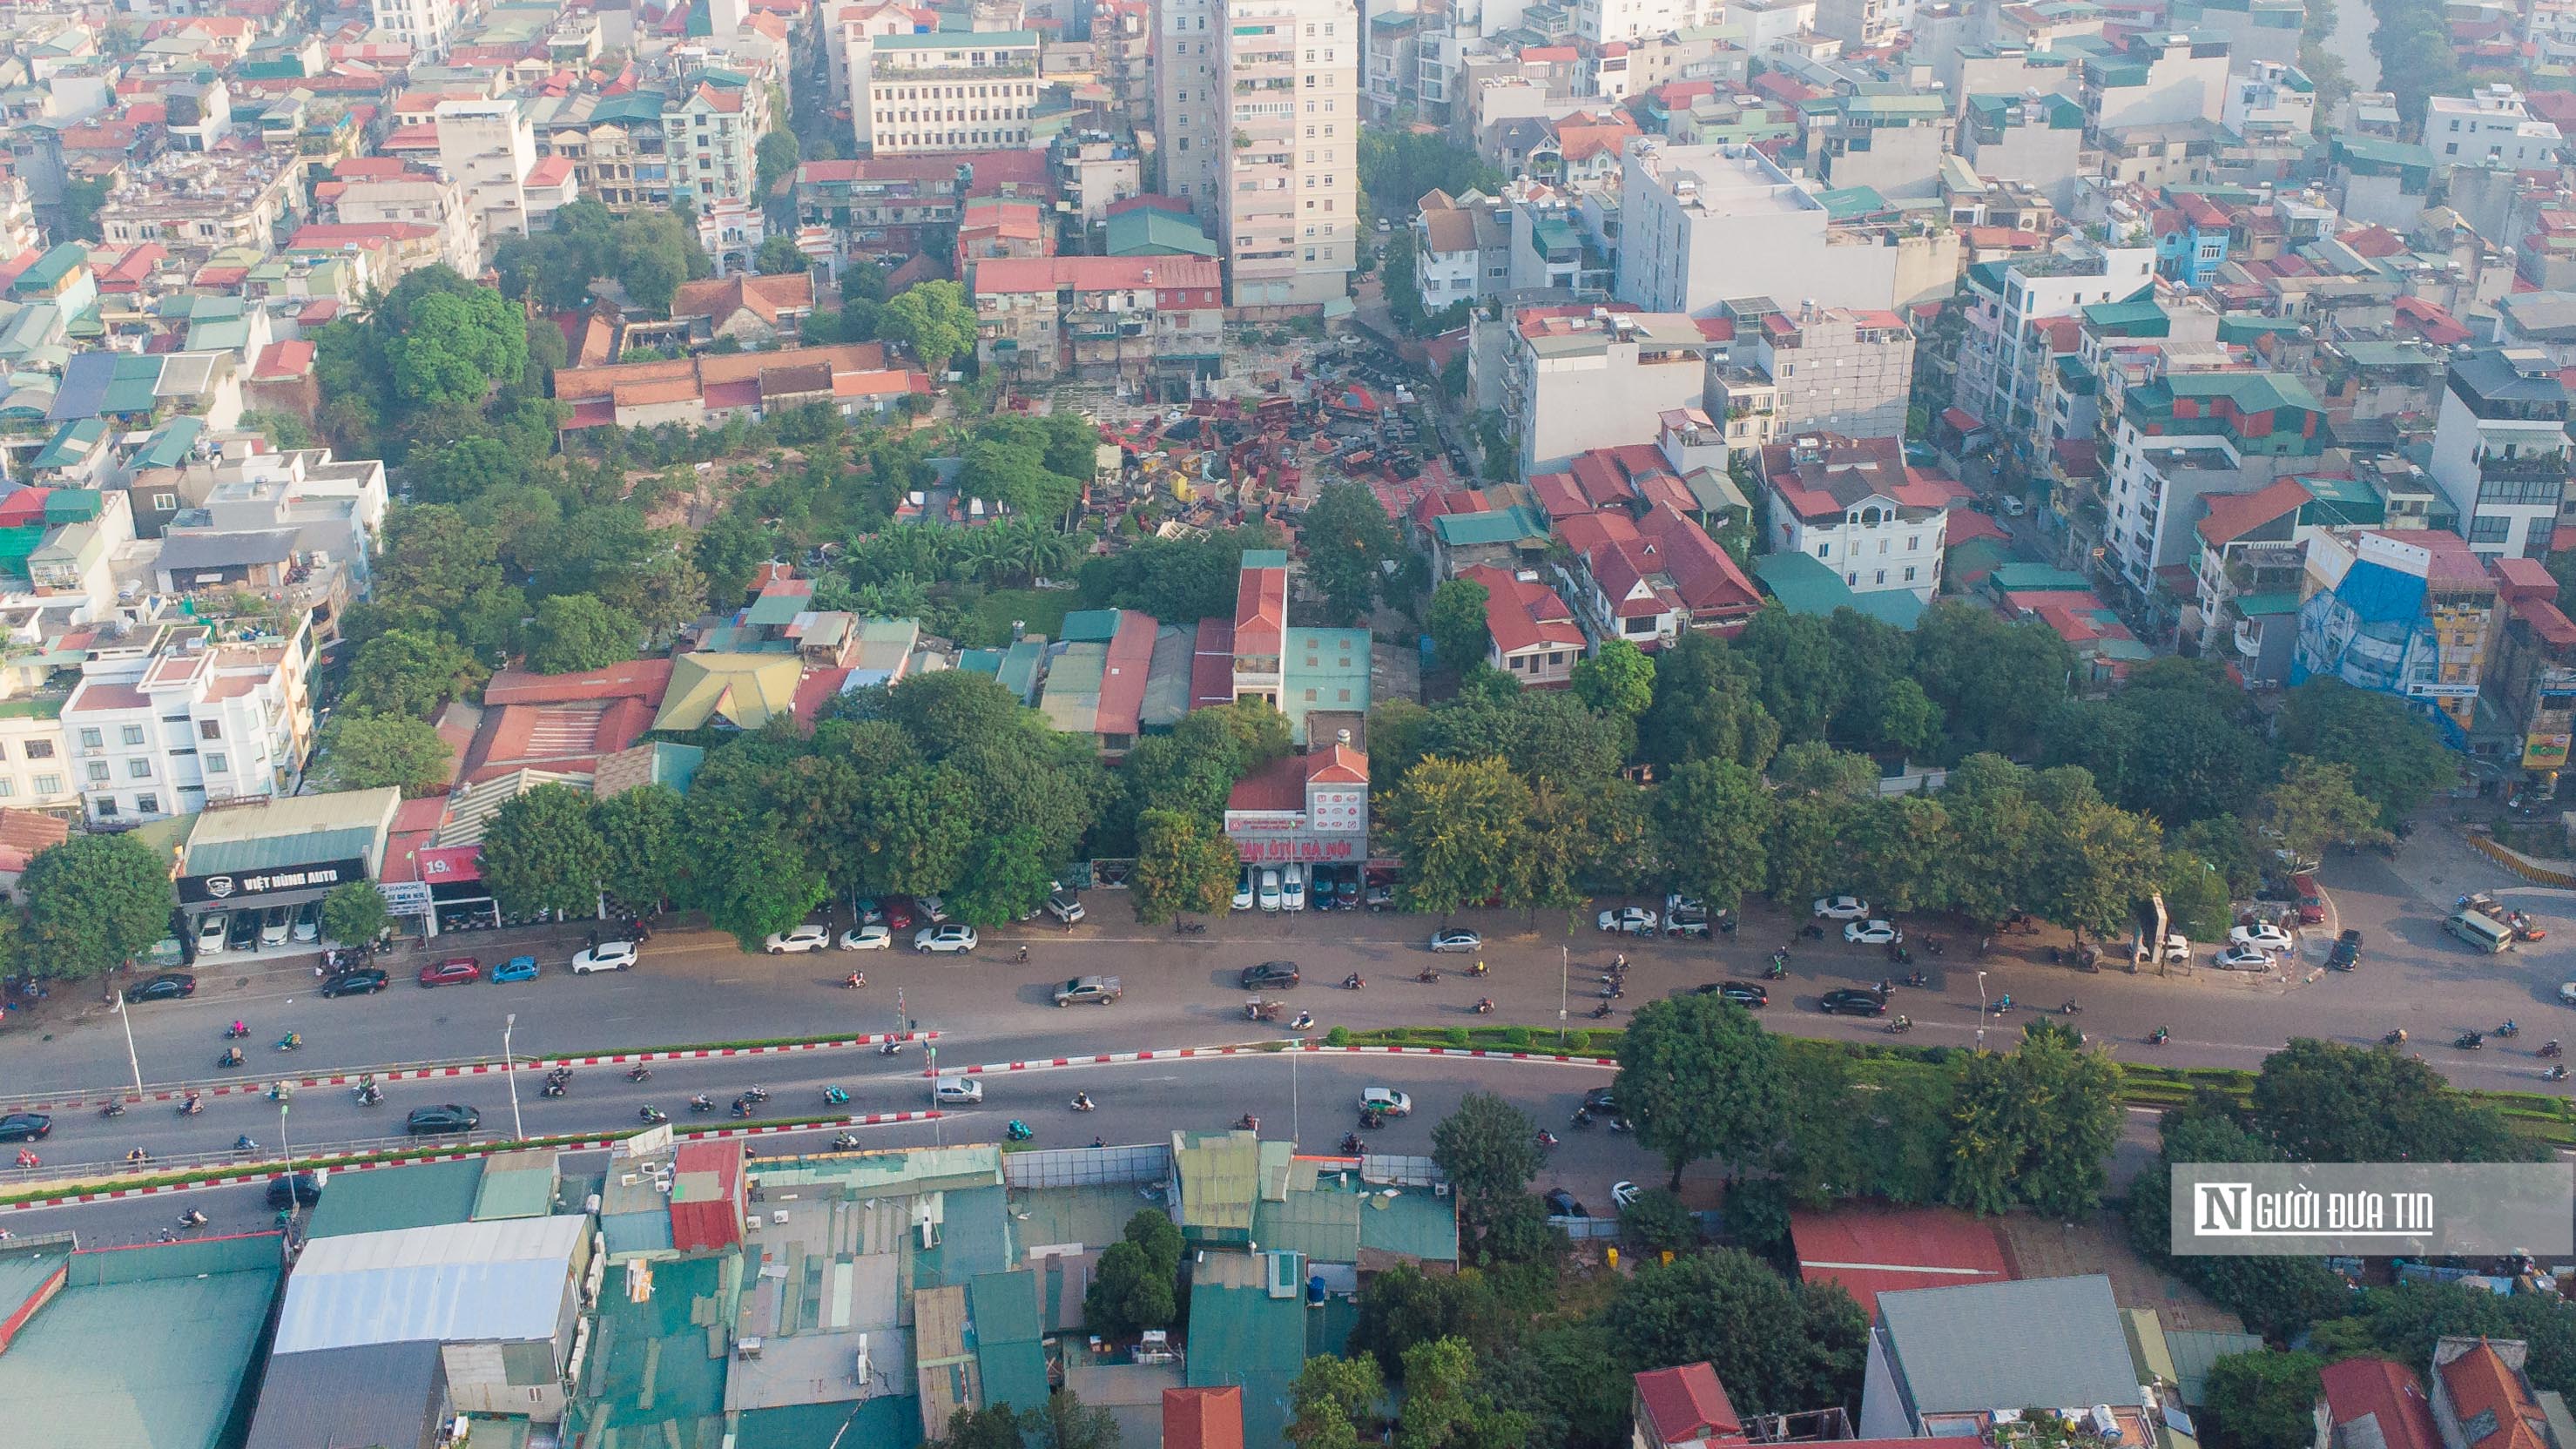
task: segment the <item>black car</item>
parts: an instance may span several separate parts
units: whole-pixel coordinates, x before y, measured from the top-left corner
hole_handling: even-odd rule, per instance
[[[455,1104],[418,1108],[407,1115],[405,1131],[412,1134],[470,1133],[479,1126],[480,1118],[478,1110]]]
[[[1726,1000],[1750,1009],[1760,1009],[1767,1006],[1767,989],[1759,984],[1739,981],[1726,981],[1703,985],[1695,989],[1694,994],[1716,994]]]
[[[1589,1089],[1585,1094],[1582,1103],[1583,1108],[1595,1115],[1602,1115],[1616,1112],[1612,1089],[1607,1087]]]
[[[1588,1210],[1567,1190],[1559,1188],[1550,1190],[1543,1198],[1550,1214],[1557,1217],[1589,1218]]]
[[[2357,929],[2345,929],[2340,935],[2330,952],[2327,962],[2328,968],[2348,971],[2354,969],[2362,957],[2363,933]]]
[[[311,1207],[317,1203],[322,1191],[322,1185],[311,1172],[301,1172],[271,1180],[267,1188],[267,1204],[272,1209],[285,1209],[291,1200],[299,1207]]]
[[[1885,1000],[1874,990],[1858,988],[1844,988],[1826,992],[1820,999],[1818,1008],[1827,1014],[1866,1016],[1883,1015],[1887,1009]]]
[[[126,989],[123,999],[130,1004],[181,999],[192,996],[196,988],[196,979],[191,975],[183,973],[162,973]]]
[[[388,973],[379,969],[369,968],[344,972],[327,979],[317,992],[324,997],[336,997],[371,994],[384,990],[388,981]]]
[[[50,1134],[51,1120],[49,1116],[39,1113],[15,1113],[0,1117],[0,1142],[26,1142],[43,1140]]]
[[[239,951],[254,949],[258,939],[261,915],[257,910],[236,910],[229,915],[226,943],[226,950]]]
[[[1241,985],[1246,991],[1270,988],[1293,988],[1299,984],[1302,976],[1296,964],[1288,961],[1268,961],[1244,968],[1241,974]]]

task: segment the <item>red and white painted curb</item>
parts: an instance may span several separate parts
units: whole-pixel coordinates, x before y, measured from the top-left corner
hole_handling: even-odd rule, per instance
[[[187,1182],[145,1185],[0,1204],[0,1213],[105,1202],[275,1180],[286,1175],[284,1171],[239,1173]],[[687,1140],[713,1140],[836,1130],[934,1120],[945,1115],[935,1109],[863,1115],[832,1121],[679,1130],[678,1136]],[[408,1153],[343,1167],[333,1165],[340,1160],[379,1154],[355,1152],[334,1152],[299,1155],[297,1171],[316,1164],[341,1172],[492,1156],[512,1148],[504,1142],[482,1151],[455,1150]],[[612,1136],[549,1144],[546,1150],[561,1152],[609,1150],[631,1133]]]
[[[1440,1046],[1330,1045],[1307,1043],[1285,1047],[1272,1043],[1245,1044],[1058,1057],[937,1069],[938,1077],[969,1076],[1244,1055],[1335,1054],[1369,1054],[1444,1057],[1560,1065],[1599,1069],[1616,1069],[1616,1059],[1509,1049],[1464,1048]]]
[[[869,1034],[831,1040],[742,1047],[677,1048],[557,1058],[533,1058],[516,1063],[516,1071],[672,1062],[850,1049],[879,1045],[890,1039],[908,1042],[932,1042],[940,1036],[937,1030],[907,1033]],[[299,1088],[352,1085],[370,1072],[361,1069],[316,1076],[244,1078],[200,1085],[182,1084],[152,1087],[139,1094],[128,1090],[53,1100],[0,1103],[0,1111],[52,1111],[73,1109],[112,1102],[180,1101],[191,1089],[206,1097],[265,1091],[279,1079]],[[501,1073],[508,1068],[497,1060],[371,1072],[378,1082],[392,1082]],[[245,1062],[242,1070],[250,1071],[255,1059]]]

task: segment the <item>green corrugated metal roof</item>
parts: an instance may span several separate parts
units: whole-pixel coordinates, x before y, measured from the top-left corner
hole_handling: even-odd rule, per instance
[[[1996,588],[2015,592],[2038,591],[2090,591],[2091,581],[2084,575],[2036,563],[2016,562],[1999,567],[1991,577]]]
[[[1455,1197],[1444,1198],[1426,1190],[1405,1189],[1391,1193],[1377,1188],[1366,1197],[1359,1221],[1361,1247],[1365,1250],[1399,1253],[1427,1261],[1455,1263],[1460,1252]]]
[[[2164,337],[2170,334],[2170,318],[2161,307],[2151,300],[2136,300],[2090,304],[2081,309],[2086,324],[2101,333],[2126,337]]]
[[[15,1444],[31,1449],[212,1449],[231,1441],[231,1419],[276,1297],[282,1270],[275,1235],[265,1235],[74,1255],[62,1263],[68,1278],[63,1289],[32,1316],[0,1358],[0,1402],[8,1406]]]
[[[1214,258],[1220,255],[1220,250],[1193,219],[1145,205],[1108,217],[1106,224],[1106,253],[1112,256],[1183,255]]]
[[[1037,1274],[1024,1271],[1005,1271],[979,1274],[968,1282],[969,1306],[977,1343],[986,1346],[1008,1343],[1035,1342],[1041,1338],[1041,1321],[1037,1300]]]
[[[1294,1251],[1324,1263],[1356,1263],[1361,1242],[1361,1199],[1351,1192],[1320,1189],[1314,1185],[1316,1167],[1311,1161],[1293,1169],[1306,1180],[1303,1186],[1293,1184],[1282,1200],[1257,1203],[1254,1218],[1254,1240],[1267,1250]]]
[[[320,1238],[405,1228],[458,1224],[472,1220],[484,1166],[479,1158],[331,1174],[312,1214],[307,1236]]]
[[[1106,643],[1116,635],[1120,619],[1120,611],[1112,608],[1072,611],[1067,613],[1060,630],[1060,639],[1072,643]]]
[[[34,471],[74,466],[85,458],[103,436],[108,426],[103,419],[92,417],[63,423],[29,465]]]
[[[1175,1134],[1174,1155],[1181,1189],[1179,1223],[1185,1232],[1240,1241],[1250,1236],[1257,1194],[1258,1142],[1252,1133],[1223,1133]]]
[[[1435,530],[1444,544],[1453,547],[1509,543],[1545,537],[1548,531],[1544,519],[1522,505],[1515,504],[1505,508],[1478,513],[1446,514],[1434,520]]]
[[[1240,557],[1239,566],[1243,569],[1272,568],[1286,568],[1288,561],[1286,550],[1269,549],[1265,550],[1245,550]]]
[[[2296,613],[2302,601],[2296,592],[2283,591],[2267,593],[2240,595],[2233,602],[2238,611],[2249,617],[2277,616]]]
[[[652,1265],[653,1292],[639,1303],[620,1290],[600,1293],[590,1356],[563,1425],[566,1442],[673,1446],[677,1449],[715,1449],[723,1440],[724,1386],[728,1365],[717,1326],[731,1322],[740,1299],[740,1254],[662,1260]]]
[[[232,873],[328,860],[346,859],[368,855],[376,834],[372,826],[350,826],[332,830],[310,831],[292,835],[192,844],[187,854],[187,867],[191,874]]]
[[[1873,188],[1865,185],[1824,191],[1816,197],[1825,207],[1830,222],[1887,211],[1890,207],[1884,196]]]
[[[149,467],[175,467],[185,462],[205,427],[204,419],[193,415],[176,418],[156,431],[128,461],[128,466],[137,469]]]
[[[104,495],[97,490],[86,488],[59,488],[51,491],[44,500],[44,518],[48,527],[92,521],[104,511]]]
[[[50,292],[74,270],[86,264],[88,250],[78,243],[66,242],[50,248],[11,283],[12,292],[22,296],[31,296]]]

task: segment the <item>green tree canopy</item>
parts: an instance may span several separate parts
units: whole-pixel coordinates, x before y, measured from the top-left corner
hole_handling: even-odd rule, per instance
[[[935,378],[946,371],[951,361],[974,351],[977,319],[958,282],[924,281],[906,289],[885,302],[877,323],[881,337],[910,349]]]
[[[1148,810],[1137,820],[1138,855],[1129,881],[1139,922],[1153,926],[1182,912],[1216,916],[1227,911],[1242,863],[1232,842],[1202,817],[1175,810]]]
[[[1603,640],[1593,654],[1574,665],[1570,685],[1577,698],[1593,711],[1633,719],[1643,714],[1652,701],[1655,667],[1653,659],[1628,640],[1613,638]]]
[[[361,946],[376,939],[389,924],[390,918],[382,893],[374,883],[366,881],[348,881],[334,887],[323,899],[318,930],[326,940],[345,946]]]
[[[399,788],[407,798],[418,798],[445,788],[455,769],[454,751],[428,722],[414,718],[342,711],[323,728],[320,744],[330,779],[344,790]]]
[[[527,919],[548,911],[568,917],[594,915],[598,905],[602,843],[591,822],[588,796],[561,784],[544,784],[510,801],[492,816],[481,843],[481,872],[505,915]]]
[[[133,834],[77,834],[36,854],[25,867],[19,888],[25,904],[19,942],[21,966],[35,976],[59,979],[97,977],[137,957],[168,933],[173,900],[169,862]]]
[[[1457,1109],[1433,1128],[1433,1159],[1458,1193],[1463,1215],[1473,1222],[1482,1222],[1501,1198],[1521,1196],[1543,1163],[1535,1141],[1537,1127],[1527,1113],[1497,1094],[1470,1091]]]
[[[1683,763],[1671,772],[1654,798],[1656,830],[1668,881],[1676,888],[1700,899],[1712,910],[1732,910],[1765,882],[1768,860],[1765,843],[1777,805],[1753,770],[1726,759],[1702,758]]]
[[[1794,1412],[1820,1405],[1847,1404],[1856,1401],[1867,1354],[1868,1320],[1835,1283],[1794,1284],[1742,1250],[1724,1249],[1660,1263],[1642,1263],[1601,1317],[1611,1340],[1632,1370],[1705,1360],[1712,1364],[1738,1411],[1749,1414]],[[1764,1324],[1764,1332],[1745,1333],[1744,1324]]]
[[[1786,1135],[1777,1043],[1745,1009],[1714,994],[1694,994],[1650,1002],[1639,1008],[1619,1045],[1619,1074],[1613,1090],[1622,1113],[1634,1123],[1639,1142],[1664,1156],[1677,1189],[1683,1167],[1696,1160],[1717,1159],[1732,1175],[1765,1161]]]
[[[1355,482],[1326,484],[1305,514],[1300,535],[1306,549],[1305,575],[1308,584],[1324,594],[1328,623],[1341,628],[1363,623],[1379,598],[1385,579],[1384,566],[1403,558],[1403,549],[1392,524],[1373,491]]]
[[[2353,787],[2379,807],[2381,827],[2394,831],[2435,792],[2458,777],[2457,759],[2441,743],[2432,726],[2401,700],[2386,694],[2361,690],[2332,677],[2318,677],[2287,692],[2278,720],[2279,741],[2287,753],[2350,767]]]
[[[549,598],[540,603],[526,631],[525,667],[538,673],[557,674],[600,669],[635,657],[638,631],[635,623],[590,594],[569,594]]]
[[[1458,762],[1431,756],[1414,765],[1387,800],[1379,816],[1387,839],[1406,867],[1401,893],[1409,909],[1447,915],[1470,903],[1514,894],[1531,801],[1530,790],[1499,757]]]
[[[2249,1124],[2292,1160],[2312,1162],[2369,1162],[2408,1161],[2487,1162],[2528,1160],[2533,1144],[2514,1134],[2495,1111],[2456,1091],[2429,1064],[2403,1053],[2297,1037],[2265,1058],[2249,1097]]]
[[[602,888],[616,901],[638,914],[659,911],[677,894],[682,880],[682,796],[668,785],[652,783],[618,793],[592,807],[592,824],[601,844],[600,871]]]
[[[407,630],[394,630],[370,640],[358,649],[352,663],[344,706],[382,715],[424,719],[449,701],[477,689],[490,672],[452,641]]]
[[[2209,1367],[2203,1400],[2225,1441],[2242,1449],[2307,1449],[2314,1441],[2323,1359],[2312,1353],[2265,1350],[2221,1356]]]

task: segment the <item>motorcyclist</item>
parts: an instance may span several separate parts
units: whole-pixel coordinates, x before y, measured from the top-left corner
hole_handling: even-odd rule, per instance
[[[1364,979],[1359,973],[1355,972],[1343,979],[1342,986],[1347,989],[1359,989],[1365,986]]]
[[[1913,1024],[1907,1015],[1900,1013],[1893,1020],[1891,1024],[1891,1030],[1902,1033],[1911,1029]]]
[[[2159,1026],[2150,1034],[2149,1039],[2151,1043],[2159,1045],[2165,1044],[2169,1039],[2169,1032],[2167,1028]]]
[[[230,1026],[228,1037],[235,1039],[245,1038],[248,1034],[248,1029],[244,1021],[238,1019]]]
[[[823,1093],[825,1102],[830,1105],[845,1105],[849,1100],[848,1093],[835,1085],[827,1085]]]
[[[1537,1145],[1543,1148],[1551,1148],[1559,1143],[1559,1139],[1551,1132],[1541,1129],[1536,1133],[1535,1140]]]
[[[708,1095],[702,1093],[691,1097],[689,1105],[693,1111],[702,1112],[711,1111],[714,1104]]]
[[[279,1041],[278,1046],[279,1050],[288,1051],[299,1050],[303,1043],[299,1032],[290,1032]]]
[[[185,1115],[196,1115],[202,1111],[202,1099],[199,1092],[192,1090],[184,1094],[181,1110]]]
[[[1094,1104],[1088,1096],[1087,1092],[1077,1091],[1071,1103],[1072,1110],[1079,1112],[1088,1112],[1094,1110]]]
[[[233,1145],[233,1151],[244,1153],[255,1152],[259,1149],[257,1142],[246,1133],[238,1136]]]
[[[242,1065],[245,1059],[240,1047],[236,1046],[227,1049],[225,1053],[219,1058],[219,1066],[229,1067]]]
[[[1478,1014],[1490,1014],[1497,1008],[1492,997],[1481,997],[1474,1007]]]
[[[866,984],[866,979],[863,971],[854,970],[844,979],[843,986],[850,988],[863,988]]]
[[[148,1156],[144,1150],[138,1147],[130,1150],[126,1155],[124,1160],[129,1164],[140,1165],[148,1162]]]
[[[21,1148],[16,1155],[15,1165],[20,1168],[33,1168],[41,1165],[41,1159],[31,1149]]]
[[[657,1108],[647,1105],[639,1109],[639,1118],[649,1124],[660,1124],[667,1120],[666,1115]]]

